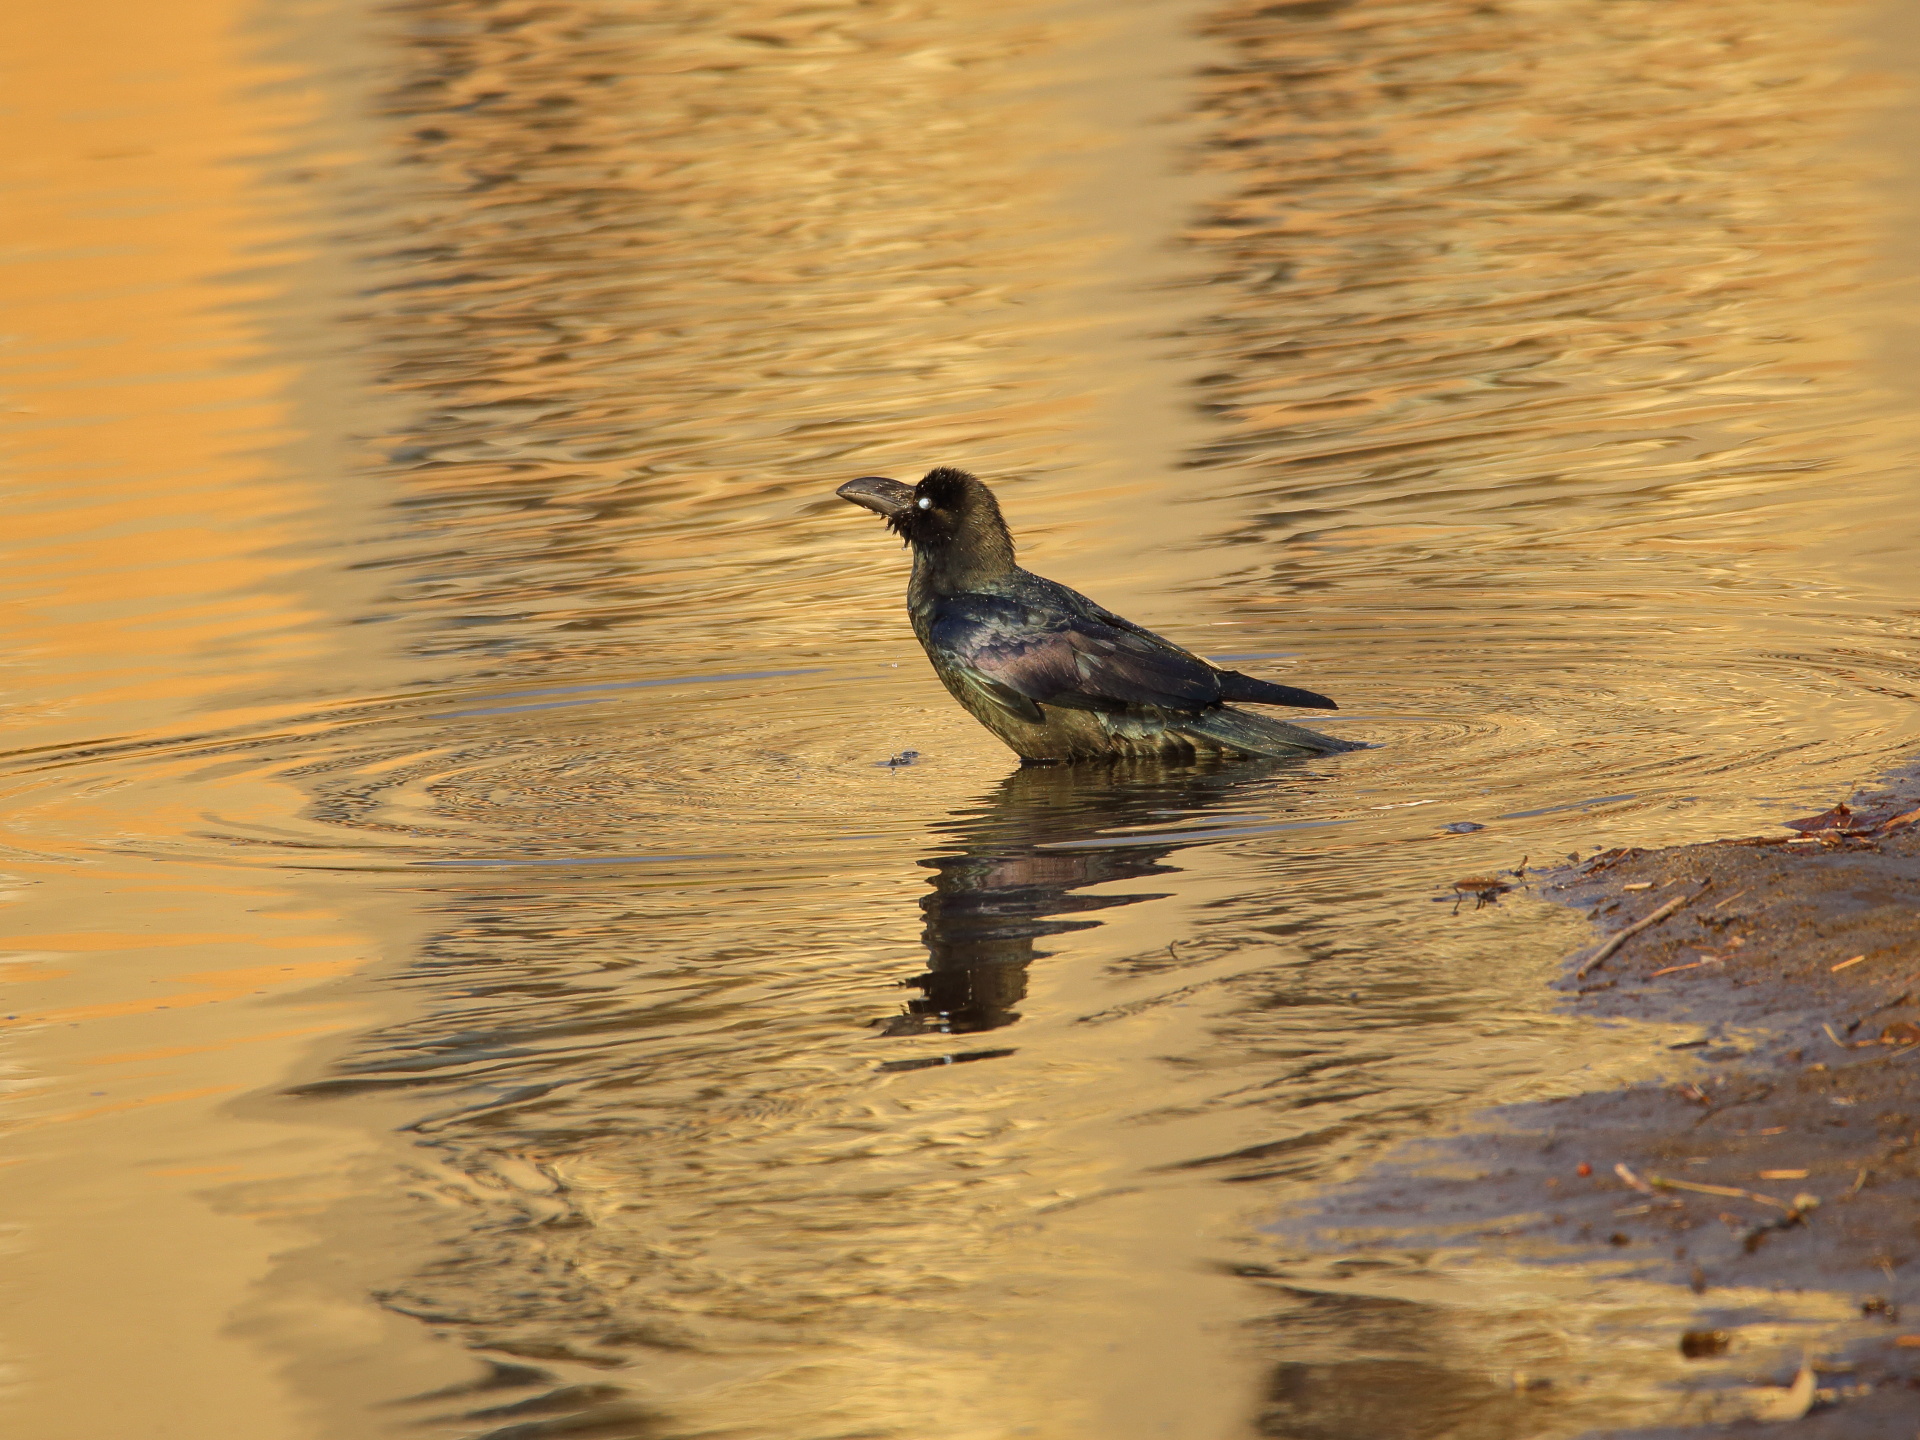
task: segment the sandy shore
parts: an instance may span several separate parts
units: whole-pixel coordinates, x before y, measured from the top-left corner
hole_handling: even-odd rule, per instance
[[[1641,1437],[1745,1433],[1754,1420],[1780,1421],[1770,1435],[1912,1438],[1920,1421],[1920,825],[1920,775],[1817,816],[1786,822],[1780,834],[1663,849],[1602,851],[1556,871],[1504,877],[1560,903],[1586,908],[1599,933],[1556,982],[1580,1013],[1695,1037],[1664,1043],[1653,1081],[1490,1112],[1465,1131],[1395,1157],[1332,1199],[1320,1228],[1358,1250],[1425,1242],[1528,1263],[1580,1266],[1666,1291],[1657,1345],[1671,1345],[1683,1423],[1600,1432]],[[1783,1330],[1783,1313],[1821,1303],[1827,1321]],[[1539,1404],[1569,1380],[1518,1377]]]

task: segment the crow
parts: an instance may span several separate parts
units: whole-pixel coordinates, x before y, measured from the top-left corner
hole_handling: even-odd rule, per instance
[[[1063,586],[1017,566],[1013,542],[992,491],[971,473],[940,466],[913,487],[878,475],[854,479],[837,488],[838,497],[878,513],[914,552],[907,604],[913,630],[943,684],[965,709],[1029,764],[1152,756],[1180,759],[1204,755],[1288,757],[1361,748],[1355,744],[1237,708],[1232,702],[1338,709],[1323,695],[1223,670]]]

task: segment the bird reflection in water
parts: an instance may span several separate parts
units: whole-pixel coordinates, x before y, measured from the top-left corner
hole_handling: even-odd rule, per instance
[[[1256,804],[1269,816],[1286,791],[1275,778],[1308,779],[1301,760],[1221,760],[1176,764],[1143,760],[1116,764],[1021,768],[1007,776],[982,807],[959,815],[950,835],[959,847],[920,861],[934,872],[931,892],[920,901],[927,923],[922,937],[929,953],[926,972],[904,983],[921,991],[900,1014],[875,1023],[885,1036],[981,1033],[1018,1021],[1030,964],[1052,952],[1037,948],[1042,938],[1102,924],[1082,916],[1165,896],[1165,890],[1088,894],[1076,893],[1109,882],[1178,872],[1165,858],[1194,841],[1190,818],[1230,804]],[[911,1069],[1010,1054],[1002,1048],[887,1062],[883,1069]]]

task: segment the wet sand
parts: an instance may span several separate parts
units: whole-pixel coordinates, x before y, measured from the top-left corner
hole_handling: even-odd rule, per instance
[[[1580,1015],[1695,1032],[1666,1044],[1651,1076],[1633,1085],[1487,1113],[1452,1138],[1425,1141],[1327,1199],[1317,1213],[1319,1243],[1337,1243],[1347,1274],[1364,1274],[1373,1229],[1399,1254],[1413,1237],[1525,1266],[1598,1265],[1616,1282],[1666,1293],[1641,1305],[1661,1318],[1639,1341],[1668,1349],[1664,1423],[1623,1424],[1630,1416],[1593,1406],[1593,1433],[1638,1437],[1733,1434],[1754,1419],[1782,1422],[1777,1435],[1908,1438],[1920,1413],[1920,1056],[1920,785],[1909,775],[1777,834],[1664,849],[1608,849],[1568,867],[1468,881],[1466,903],[1498,903],[1492,880],[1585,909],[1603,937],[1572,956],[1558,985]],[[1472,1406],[1481,1422],[1559,1420],[1587,1408],[1600,1353],[1570,1347],[1553,1362],[1515,1369],[1509,1395]],[[1328,1433],[1358,1436],[1393,1412],[1361,1403]],[[1789,1387],[1804,1365],[1816,1381],[1807,1405]],[[1458,1434],[1445,1420],[1412,1434]]]

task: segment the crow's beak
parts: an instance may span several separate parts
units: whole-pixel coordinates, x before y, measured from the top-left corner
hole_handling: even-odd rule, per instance
[[[916,492],[913,488],[890,478],[874,476],[855,478],[841,486],[835,491],[839,497],[874,512],[891,521],[912,509]]]

